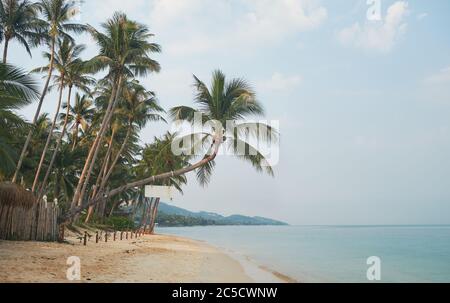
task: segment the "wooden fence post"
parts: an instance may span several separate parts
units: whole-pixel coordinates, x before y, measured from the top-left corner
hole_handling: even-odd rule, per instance
[[[87,233],[85,230],[84,237],[84,246],[88,245],[87,244]]]
[[[116,231],[114,231],[113,237],[113,241],[116,241]]]
[[[108,240],[108,232],[105,232],[105,241],[107,244]]]
[[[123,231],[121,231],[120,234],[120,241],[124,240],[123,239]]]
[[[96,243],[100,242],[99,241],[99,234],[97,230],[96,235]]]

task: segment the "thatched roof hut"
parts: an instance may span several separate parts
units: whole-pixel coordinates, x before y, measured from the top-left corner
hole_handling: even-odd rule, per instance
[[[34,195],[30,192],[19,186],[15,184],[7,183],[0,183],[0,206],[11,206],[27,208],[28,209],[32,207],[37,201]]]

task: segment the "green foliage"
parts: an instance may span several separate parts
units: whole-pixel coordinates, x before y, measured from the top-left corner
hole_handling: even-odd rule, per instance
[[[59,120],[47,152],[43,152],[47,136],[53,131],[47,114],[43,114],[30,126],[16,111],[40,98],[39,109],[48,91],[47,86],[40,97],[34,79],[21,70],[5,64],[0,66],[0,181],[11,177],[23,146],[27,144],[22,155],[19,180],[24,187],[30,186],[42,153],[55,156],[43,159],[42,168],[50,179],[41,182],[47,196],[58,198],[63,211],[68,211],[81,189],[77,187],[84,164],[89,165],[88,155],[91,148],[96,153],[84,185],[88,192],[83,192],[81,205],[87,205],[88,200],[107,193],[108,202],[96,208],[98,221],[116,230],[133,228],[133,222],[129,218],[113,216],[103,220],[106,213],[113,214],[116,207],[122,202],[134,202],[133,209],[143,202],[142,189],[136,185],[156,175],[172,172],[172,177],[156,180],[152,184],[173,186],[181,192],[187,181],[185,174],[194,159],[202,157],[208,159],[216,142],[224,135],[220,143],[235,151],[238,145],[245,147],[249,155],[236,155],[252,165],[259,171],[264,171],[272,175],[273,171],[261,153],[245,141],[248,135],[256,135],[246,130],[262,125],[257,123],[240,123],[250,116],[260,116],[264,112],[252,88],[242,79],[227,80],[222,71],[214,71],[210,87],[195,77],[195,108],[180,106],[171,110],[170,115],[173,119],[192,122],[196,113],[202,113],[204,121],[215,120],[225,125],[228,120],[236,120],[236,131],[219,133],[214,131],[192,135],[199,141],[191,148],[201,154],[174,155],[171,146],[179,139],[176,134],[167,133],[144,147],[140,143],[139,132],[150,122],[165,121],[161,115],[165,112],[158,104],[155,94],[140,84],[136,78],[160,71],[160,64],[149,56],[162,51],[158,44],[150,42],[153,37],[146,25],[131,20],[124,14],[118,13],[101,25],[102,32],[90,26],[73,23],[71,19],[75,3],[68,0],[41,0],[34,4],[26,0],[0,0],[0,42],[4,41],[6,52],[9,40],[18,40],[29,53],[31,46],[48,44],[49,50],[43,56],[54,63],[38,68],[35,72],[55,71],[51,88],[60,88],[62,94],[67,88],[76,97],[73,105],[70,97],[61,108],[65,111],[58,116]],[[180,226],[213,225],[218,223],[208,219],[162,214],[157,217],[160,225]],[[86,62],[81,59],[81,54],[85,47],[77,44],[69,34],[79,34],[87,30],[91,35],[99,49],[98,55]],[[197,169],[197,177],[202,185],[209,183],[216,163],[212,160]],[[97,81],[88,75],[104,71],[102,79]],[[268,131],[268,138],[276,136],[276,131],[264,125]],[[24,142],[33,126],[31,141]]]
[[[186,226],[190,227],[195,226],[203,226],[216,225],[215,221],[197,217],[192,217],[177,215],[169,215],[162,212],[158,212],[156,221],[160,227],[182,227]]]
[[[21,130],[29,130],[29,125],[15,112],[19,109],[32,103],[38,96],[36,84],[33,78],[28,75],[21,69],[5,64],[0,63],[0,160],[0,180],[13,172],[18,155],[18,150],[14,148],[13,144]]]
[[[123,231],[136,228],[135,227],[134,222],[129,217],[117,216],[111,216],[113,217],[106,218],[104,222],[104,225],[114,230]]]

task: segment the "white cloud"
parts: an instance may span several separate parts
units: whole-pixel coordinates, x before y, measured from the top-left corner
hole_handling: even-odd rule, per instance
[[[386,17],[380,22],[369,22],[369,21],[362,25],[358,22],[349,27],[338,32],[337,37],[340,42],[345,45],[368,50],[372,50],[384,53],[389,52],[394,46],[397,41],[403,36],[406,31],[407,24],[404,20],[408,12],[408,3],[405,1],[398,1],[391,5],[388,9]]]
[[[437,73],[428,77],[425,79],[425,83],[430,84],[450,84],[450,66],[448,67],[443,69]]]
[[[83,21],[95,24],[94,20],[106,20],[116,11],[125,12],[131,17],[149,25],[152,32],[157,33],[158,41],[164,44],[164,51],[172,55],[200,54],[213,50],[221,50],[228,51],[233,50],[244,51],[252,47],[265,46],[276,43],[291,34],[314,29],[321,25],[327,18],[327,9],[320,4],[320,0],[213,0],[104,0],[100,1],[86,1],[82,8]]]
[[[234,49],[243,50],[252,46],[268,45],[278,41],[293,33],[315,29],[327,19],[327,10],[320,4],[319,0],[239,0],[235,1],[221,0],[210,1],[206,0],[194,0],[189,2],[180,0],[154,0],[152,7],[152,11],[149,19],[152,27],[163,33],[168,33],[177,39],[166,43],[166,50],[173,54],[202,53],[213,49],[230,51]]]
[[[285,91],[290,90],[300,85],[302,81],[302,77],[298,75],[291,75],[287,76],[282,74],[278,72],[275,72],[270,79],[262,81],[258,84],[258,87],[263,90],[278,91]]]
[[[422,13],[417,15],[417,19],[420,21],[428,17],[428,13]]]
[[[100,1],[86,1],[82,8],[82,17],[89,19],[101,19],[103,22],[105,18],[109,18],[117,11],[123,12],[128,14],[135,19],[137,16],[144,17],[145,15],[143,8],[146,4],[146,0],[130,0],[126,1],[122,0],[102,0]]]

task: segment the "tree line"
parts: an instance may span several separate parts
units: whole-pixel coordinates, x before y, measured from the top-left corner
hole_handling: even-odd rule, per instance
[[[82,214],[84,222],[109,216],[122,203],[131,203],[136,208],[147,204],[142,187],[149,184],[173,186],[180,191],[187,182],[186,174],[195,171],[200,184],[206,185],[212,175],[220,148],[235,150],[242,145],[248,153],[237,156],[248,162],[259,171],[265,171],[273,176],[272,169],[262,154],[247,141],[249,126],[260,126],[260,123],[247,123],[246,118],[264,116],[264,110],[251,86],[243,79],[227,79],[220,70],[214,71],[209,86],[194,76],[195,91],[194,106],[179,106],[166,111],[161,106],[154,90],[146,88],[139,80],[161,70],[161,65],[152,57],[162,50],[147,26],[130,18],[125,13],[117,12],[97,28],[74,21],[75,2],[66,0],[42,0],[35,2],[24,0],[0,0],[0,41],[3,45],[3,55],[0,69],[0,181],[14,183],[30,191],[40,200],[44,195],[58,199],[63,210],[60,222],[64,224],[79,221]],[[199,156],[188,152],[179,155],[173,154],[171,147],[174,141],[183,139],[178,134],[169,132],[145,145],[140,144],[140,132],[151,123],[182,120],[192,124],[199,112],[205,121],[214,120],[226,125],[229,120],[237,121],[234,131],[213,129],[204,133],[189,135],[196,138],[196,149],[203,151]],[[45,65],[29,70],[10,64],[8,58],[13,41],[31,56],[35,48],[44,48]],[[88,33],[97,45],[98,53],[87,61],[81,58],[87,47],[77,43],[77,36]],[[31,104],[37,106],[32,120],[28,121],[20,114],[20,110]],[[43,113],[42,107],[44,103],[54,105],[54,113]],[[268,126],[269,138],[278,136],[277,131]],[[49,100],[48,93],[54,89],[57,100]]]

